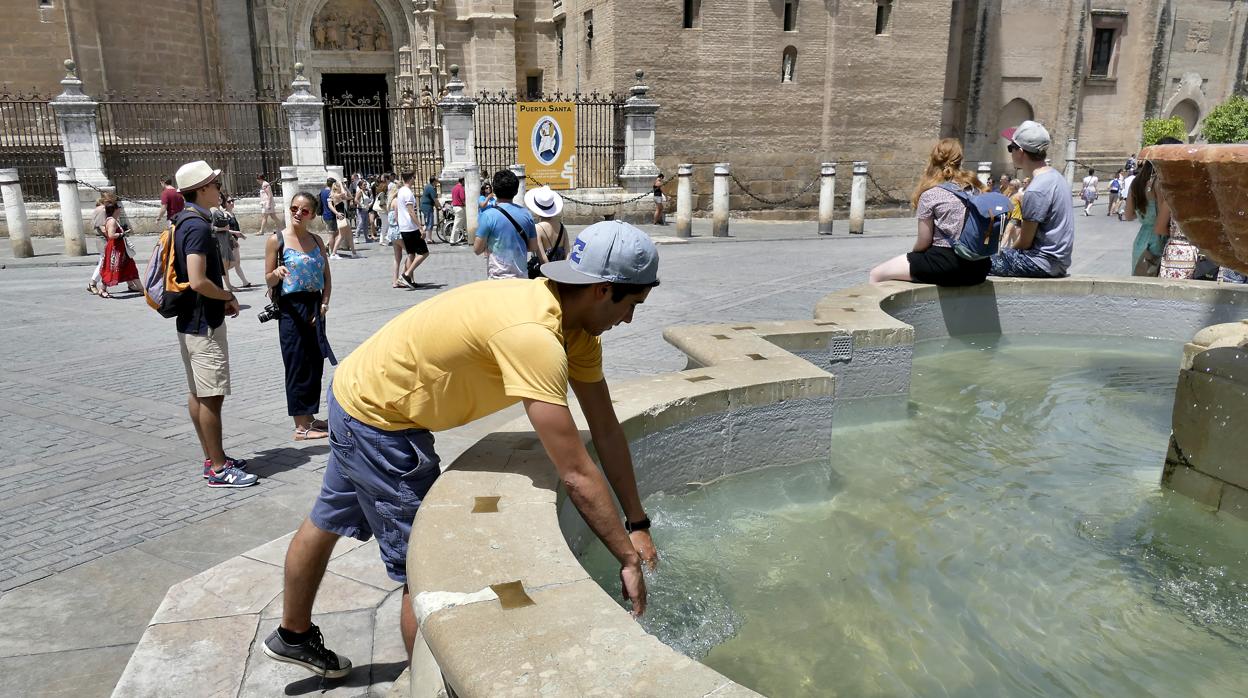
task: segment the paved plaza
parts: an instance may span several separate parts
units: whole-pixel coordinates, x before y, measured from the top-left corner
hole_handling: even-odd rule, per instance
[[[61,258],[59,239],[37,239],[35,258],[13,261],[6,242],[0,255],[0,350],[7,364],[0,376],[0,594],[0,671],[9,677],[6,696],[109,696],[135,645],[171,585],[293,530],[310,508],[326,462],[327,442],[294,443],[286,409],[276,323],[259,324],[255,317],[267,300],[258,288],[241,293],[243,315],[229,321],[233,393],[226,401],[223,413],[226,453],[248,459],[261,484],[245,490],[210,490],[200,477],[201,456],[186,409],[186,385],[171,320],[161,319],[136,294],[120,293],[115,300],[99,300],[85,291],[95,258]],[[817,300],[832,291],[866,282],[869,267],[912,246],[915,222],[908,219],[868,220],[866,236],[849,236],[841,220],[833,237],[816,236],[813,223],[732,223],[734,238],[710,239],[708,221],[696,220],[694,240],[660,246],[662,285],[629,324],[604,335],[604,362],[608,377],[629,377],[685,368],[684,354],[662,341],[663,328],[680,324],[808,318]],[[390,289],[391,249],[365,245],[362,259],[334,262],[334,298],[326,329],[337,354],[342,358],[396,314],[440,291],[485,278],[485,262],[465,247],[436,246],[415,279],[426,285],[415,291]],[[1097,216],[1078,218],[1073,274],[1124,275],[1136,226],[1106,217],[1102,205]],[[516,409],[437,436],[439,451],[447,464],[490,428],[522,413]],[[262,241],[252,236],[243,242],[244,268],[253,283],[262,280]],[[145,259],[153,238],[138,238],[139,256]],[[674,228],[645,228],[655,236],[671,236]],[[295,693],[316,692],[317,684],[304,682]]]

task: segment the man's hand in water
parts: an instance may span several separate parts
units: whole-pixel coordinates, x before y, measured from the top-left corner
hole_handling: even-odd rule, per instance
[[[658,566],[658,555],[650,534],[649,530],[641,530],[630,533],[630,539],[642,561],[644,568],[652,571]]]
[[[631,612],[634,618],[642,617],[646,607],[646,589],[644,576],[641,565],[636,559],[621,566],[620,574],[622,595],[624,599],[631,601],[632,608]]]

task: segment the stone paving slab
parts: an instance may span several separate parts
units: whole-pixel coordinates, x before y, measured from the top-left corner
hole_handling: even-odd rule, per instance
[[[241,294],[248,309],[230,324],[234,393],[224,405],[227,452],[247,458],[264,478],[259,487],[222,493],[203,487],[193,430],[186,415],[184,381],[171,321],[157,317],[136,297],[102,300],[84,293],[90,269],[50,267],[0,270],[0,350],[7,368],[0,378],[0,600],[8,642],[0,641],[0,660],[21,675],[55,675],[45,668],[64,665],[67,677],[88,668],[74,663],[74,653],[134,645],[170,586],[260,543],[289,533],[310,507],[326,461],[325,445],[291,442],[275,326],[254,320],[263,298],[257,290]],[[609,376],[617,378],[683,369],[686,356],[662,340],[662,328],[675,324],[808,319],[817,300],[832,290],[862,283],[870,265],[909,249],[914,220],[868,221],[869,235],[818,237],[801,224],[733,224],[735,238],[662,247],[662,284],[630,325],[618,327],[605,337],[604,362]],[[342,357],[395,314],[441,290],[484,278],[484,262],[465,249],[438,245],[416,277],[439,287],[409,292],[389,289],[390,249],[364,249],[364,259],[335,263],[335,305],[326,325],[337,353]],[[1078,219],[1075,273],[1125,273],[1134,226],[1096,216]],[[521,413],[516,408],[438,436],[438,449],[448,463],[478,438]],[[262,239],[243,241],[243,265],[252,281],[260,280]],[[78,618],[90,633],[43,621],[49,616]],[[82,588],[91,588],[104,579],[98,599],[79,598]],[[127,576],[124,599],[112,597]],[[9,248],[0,240],[0,261]]]

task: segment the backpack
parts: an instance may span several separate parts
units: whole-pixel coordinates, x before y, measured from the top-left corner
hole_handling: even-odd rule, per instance
[[[174,262],[176,252],[175,243],[175,236],[178,225],[192,215],[196,216],[211,223],[209,219],[193,209],[188,208],[161,233],[145,268],[143,279],[143,293],[148,305],[163,317],[170,318],[178,315],[183,294],[189,287],[189,282],[178,282]]]
[[[972,261],[988,258],[998,251],[1000,239],[1012,209],[1012,203],[1008,197],[996,192],[978,193],[968,193],[952,183],[944,183],[939,186],[953,194],[965,204],[966,215],[962,229],[954,242],[953,249],[957,254],[965,259]]]

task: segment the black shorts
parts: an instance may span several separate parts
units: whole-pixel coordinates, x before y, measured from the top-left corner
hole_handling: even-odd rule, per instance
[[[973,261],[964,259],[948,247],[933,246],[922,252],[911,252],[907,254],[912,279],[917,282],[946,286],[966,286],[980,284],[986,279],[991,267],[991,261],[987,258]]]
[[[403,242],[405,252],[409,254],[425,255],[429,253],[428,246],[419,230],[413,231],[399,231]]]

